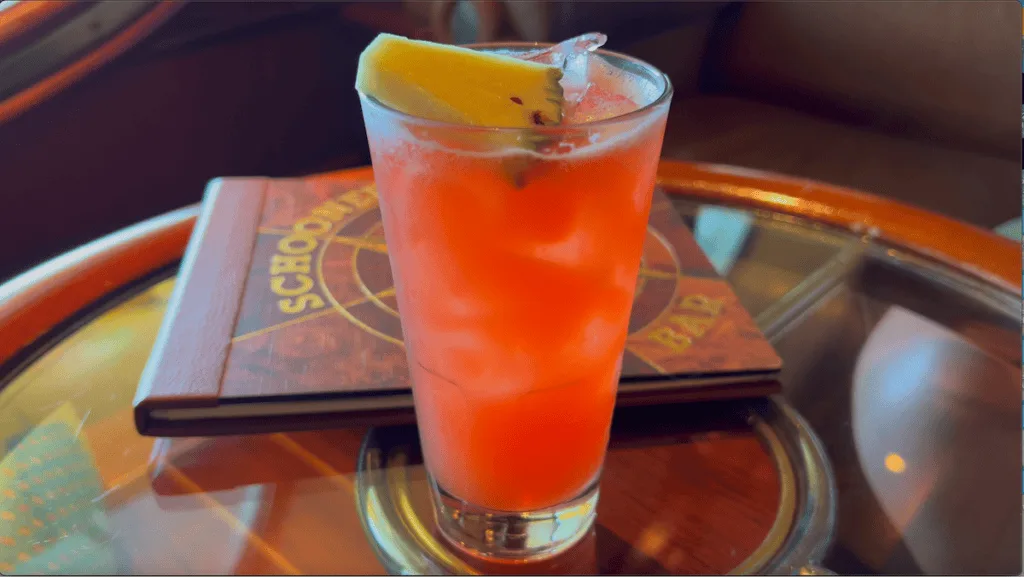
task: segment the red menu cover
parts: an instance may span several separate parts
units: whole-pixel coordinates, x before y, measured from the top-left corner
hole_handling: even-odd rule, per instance
[[[135,398],[136,423],[140,433],[161,436],[228,434],[285,431],[354,424],[392,424],[414,420],[401,327],[371,170],[361,169],[333,176],[302,179],[233,178],[213,180],[207,189],[202,210],[185,255],[165,319]],[[623,366],[619,404],[686,401],[763,395],[779,390],[774,377],[782,362],[724,280],[716,273],[667,197],[655,191]]]

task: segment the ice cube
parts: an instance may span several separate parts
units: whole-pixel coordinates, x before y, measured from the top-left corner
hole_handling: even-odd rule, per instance
[[[563,89],[563,94],[565,105],[564,116],[570,118],[574,116],[575,107],[583,100],[591,84],[589,77],[589,66],[592,53],[606,43],[608,37],[602,33],[592,32],[569,39],[543,50],[527,55],[525,59],[554,65],[560,67],[564,73],[560,83]]]
[[[610,319],[599,316],[595,316],[587,322],[582,331],[582,338],[575,350],[578,357],[590,364],[597,363],[610,357],[619,344],[623,328],[621,323],[612,322]]]
[[[581,99],[569,110],[570,114],[564,117],[563,121],[570,124],[598,121],[628,113],[656,99],[658,94],[654,83],[639,75],[630,73],[618,68],[599,55],[592,55],[588,64],[588,88]]]

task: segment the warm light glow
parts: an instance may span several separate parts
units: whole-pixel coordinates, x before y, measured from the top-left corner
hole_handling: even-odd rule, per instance
[[[649,556],[654,557],[661,552],[668,542],[668,535],[665,527],[659,524],[647,527],[642,533],[637,541],[637,549],[641,551]]]
[[[903,473],[906,467],[906,464],[903,458],[897,453],[890,453],[885,458],[885,467],[891,472],[898,474]]]

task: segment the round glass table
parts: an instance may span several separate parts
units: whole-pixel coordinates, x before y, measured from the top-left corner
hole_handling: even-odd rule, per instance
[[[217,574],[658,573],[1020,574],[1022,533],[1021,392],[1021,264],[1019,244],[956,221],[829,185],[729,167],[664,162],[659,180],[698,241],[784,359],[783,392],[773,398],[621,409],[616,415],[595,528],[579,546],[539,567],[483,566],[440,547],[425,507],[424,476],[414,427],[356,428],[281,434],[170,439],[139,436],[131,409],[137,383],[157,334],[197,210],[193,206],[145,222],[67,253],[0,286],[0,574]]]

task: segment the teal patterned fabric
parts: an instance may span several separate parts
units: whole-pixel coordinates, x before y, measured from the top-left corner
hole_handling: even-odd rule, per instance
[[[118,571],[111,544],[109,522],[102,508],[103,487],[87,447],[76,434],[80,422],[70,405],[66,404],[16,442],[0,460],[0,573],[7,575],[20,574],[110,574]]]

